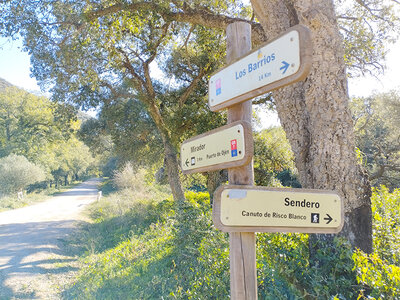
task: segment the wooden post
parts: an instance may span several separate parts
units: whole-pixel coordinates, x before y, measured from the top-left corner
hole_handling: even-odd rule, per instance
[[[230,277],[231,299],[236,300],[243,300],[241,299],[252,300],[257,299],[256,253],[256,246],[255,233],[234,232],[236,233],[230,233]],[[227,64],[231,63],[238,58],[248,53],[251,49],[251,28],[250,24],[243,22],[237,22],[228,25],[226,32],[227,36]],[[229,169],[228,174],[229,184],[244,185],[253,185],[254,180],[253,167],[252,162],[247,165],[240,167]],[[252,119],[252,107],[251,100],[228,108],[228,124],[242,119],[251,123]]]

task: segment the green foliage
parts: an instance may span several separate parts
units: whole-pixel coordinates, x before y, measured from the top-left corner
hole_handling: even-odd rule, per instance
[[[154,123],[142,103],[133,97],[126,99],[122,98],[110,105],[104,106],[99,115],[99,119],[85,123],[83,129],[86,134],[85,142],[89,140],[89,145],[98,151],[103,151],[112,152],[112,155],[120,157],[124,161],[130,161],[136,165],[149,166],[162,160],[163,152],[162,141]]]
[[[96,171],[91,168],[94,167],[95,161],[87,146],[82,142],[73,136],[67,140],[60,141],[56,144],[53,144],[48,148],[52,150],[38,157],[38,161],[43,161],[43,163],[50,171],[52,177],[56,182],[60,180],[68,181],[70,179],[77,180],[83,176],[87,175],[91,171]]]
[[[65,182],[86,175],[89,170],[94,168],[94,160],[87,147],[81,142],[77,140],[74,134],[80,125],[76,116],[76,112],[71,106],[64,104],[57,104],[44,97],[39,97],[28,93],[20,89],[11,86],[0,91],[0,157],[6,156],[12,153],[25,156],[30,161],[34,162],[39,165],[45,170],[46,180],[59,180],[63,179]]]
[[[6,157],[0,158],[0,192],[7,195],[8,194],[15,193],[23,190],[30,185],[41,181],[45,180],[45,173],[41,167],[30,162],[23,156],[15,155],[16,154],[11,154]]]
[[[33,95],[14,87],[10,87],[0,91],[0,157],[6,156],[12,153],[23,155],[29,159],[34,160],[43,152],[46,152],[48,145],[55,141],[58,141],[68,137],[71,132],[72,120],[66,120],[66,117],[62,117],[61,110],[69,111],[67,106],[60,107],[46,98]],[[63,122],[59,121],[63,118]]]
[[[365,298],[370,297],[374,299],[398,299],[400,296],[400,209],[400,189],[389,192],[388,188],[382,186],[379,188],[374,188],[371,200],[372,204],[373,224],[373,238],[374,252],[369,255],[357,250],[353,255],[358,282],[364,285],[365,289],[360,295]]]
[[[229,299],[229,260],[228,235],[217,231],[212,225],[208,194],[191,192],[186,193],[187,201],[179,213],[170,196],[156,192],[160,187],[148,185],[150,198],[137,198],[125,188],[124,193],[112,194],[96,204],[91,213],[95,221],[77,244],[87,244],[85,264],[74,285],[64,293],[65,298],[84,299]],[[369,256],[359,251],[353,251],[347,241],[336,237],[329,246],[322,247],[314,245],[316,260],[310,261],[309,255],[309,237],[305,234],[257,234],[257,259],[259,299],[364,299],[396,299],[400,296],[399,285],[398,237],[398,228],[388,221],[398,220],[399,190],[391,193],[385,188],[374,190],[373,202],[374,212],[374,233],[375,253]],[[386,240],[394,242],[389,246],[384,244]],[[384,233],[378,232],[378,228],[385,229]]]
[[[336,7],[339,25],[343,36],[345,53],[345,61],[349,71],[349,75],[353,77],[363,75],[367,73],[378,74],[384,70],[384,62],[387,52],[387,45],[394,42],[399,33],[399,8],[394,1],[382,1],[378,0],[362,1],[357,1],[335,0]]]
[[[376,94],[366,98],[358,98],[352,99],[351,106],[355,123],[355,129],[357,145],[362,153],[363,162],[370,174],[370,177],[374,186],[378,186],[383,184],[391,188],[395,188],[400,186],[400,117],[400,99],[398,91],[392,91],[388,93]]]
[[[367,287],[365,292],[361,290],[360,297],[367,299],[391,299],[397,299],[400,295],[400,269],[399,265],[391,264],[380,258],[378,254],[374,253],[369,255],[357,250],[354,254],[355,268],[357,271],[357,281]]]
[[[316,260],[322,263],[318,265],[312,265],[309,259],[309,243],[308,236],[303,234],[263,234],[258,236],[258,266],[260,275],[259,280],[260,284],[259,288],[259,292],[264,299],[296,299],[300,298],[321,299],[332,299],[337,296],[340,299],[353,299],[355,295],[358,295],[357,288],[354,284],[357,280],[353,270],[352,252],[349,244],[347,244],[341,239],[335,239],[334,243],[328,247],[317,247]]]
[[[284,131],[281,126],[269,129],[266,129],[259,133],[255,133],[254,140],[255,147],[254,154],[254,167],[255,181],[257,185],[264,186],[277,185],[274,182],[276,176],[284,186],[288,186],[299,187],[299,184],[296,179],[295,176],[294,156],[291,150],[291,148]]]
[[[374,189],[371,201],[372,202],[373,226],[373,231],[374,253],[378,254],[379,258],[391,264],[400,266],[400,189],[396,189],[391,193],[386,187],[382,186]]]
[[[226,235],[212,229],[210,221],[209,199],[207,193],[195,193],[191,192],[186,195],[188,200],[183,212],[186,222],[177,224],[172,198],[159,201],[149,200],[135,201],[123,216],[125,221],[131,220],[129,224],[124,223],[125,227],[130,229],[129,233],[119,236],[121,240],[109,238],[115,229],[117,222],[116,217],[108,218],[100,221],[103,217],[97,217],[95,227],[102,226],[101,234],[98,235],[99,241],[108,241],[103,244],[94,242],[89,240],[89,244],[95,245],[96,251],[91,252],[105,251],[96,255],[92,255],[85,259],[86,266],[79,275],[78,280],[65,294],[66,298],[83,299],[153,299],[157,298],[182,299],[224,299],[228,296],[229,276],[228,249]],[[183,233],[185,240],[179,240]],[[103,206],[101,211],[107,210]],[[87,236],[82,239],[87,240]]]
[[[94,118],[90,118],[83,121],[77,133],[77,135],[90,149],[92,153],[99,154],[103,154],[109,152],[113,150],[113,143],[111,139],[111,136],[107,135],[105,128],[105,124],[99,119]]]

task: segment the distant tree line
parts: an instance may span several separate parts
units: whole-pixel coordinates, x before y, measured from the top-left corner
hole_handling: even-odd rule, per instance
[[[87,146],[77,138],[76,133],[80,126],[81,121],[77,118],[77,111],[67,104],[56,103],[43,96],[37,96],[12,86],[2,81],[0,92],[0,193],[5,194],[17,192],[35,184],[39,187],[43,187],[68,183],[79,178],[94,169],[94,160]]]

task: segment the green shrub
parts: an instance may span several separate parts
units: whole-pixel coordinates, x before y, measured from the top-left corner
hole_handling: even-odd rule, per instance
[[[371,201],[372,203],[373,227],[373,237],[374,253],[378,254],[379,258],[388,262],[388,263],[400,266],[400,189],[395,190],[391,193],[384,185],[379,188],[374,188]]]
[[[23,156],[15,155],[16,154],[11,154],[6,157],[0,158],[0,192],[4,194],[8,194],[15,193],[26,188],[27,187],[32,184],[45,180],[45,173],[41,167],[30,162]]]
[[[146,174],[146,170],[142,169],[136,170],[133,166],[131,162],[127,162],[121,170],[115,172],[113,181],[116,187],[120,189],[129,189],[135,192],[146,192],[145,188],[147,185],[145,184]]]
[[[378,254],[374,253],[370,255],[366,254],[359,250],[354,253],[355,269],[357,272],[357,281],[365,286],[366,291],[361,291],[360,296],[376,299],[400,299],[400,267],[397,265],[390,264],[380,258]]]
[[[400,299],[400,188],[391,192],[384,186],[378,188],[374,188],[371,200],[372,204],[373,226],[373,236],[374,252],[369,255],[358,250],[354,253],[353,258],[355,262],[355,270],[357,273],[357,278],[358,282],[364,285],[365,289],[361,292],[360,297],[366,297],[380,299]]]
[[[341,238],[335,238],[332,245],[327,246],[319,245],[318,249],[315,255],[314,260],[319,262],[318,266],[311,264],[309,254],[309,239],[307,234],[289,234],[276,233],[274,234],[259,234],[257,251],[258,257],[257,261],[259,288],[259,294],[261,299],[332,299],[353,299],[358,293],[359,286],[356,285],[356,277],[353,267],[352,253],[350,245]]]

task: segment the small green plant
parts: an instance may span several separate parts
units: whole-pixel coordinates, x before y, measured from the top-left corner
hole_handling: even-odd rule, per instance
[[[374,188],[371,201],[372,203],[373,225],[373,233],[374,253],[378,254],[379,258],[384,260],[391,264],[400,265],[400,189],[395,190],[391,193],[384,185],[379,188]]]

